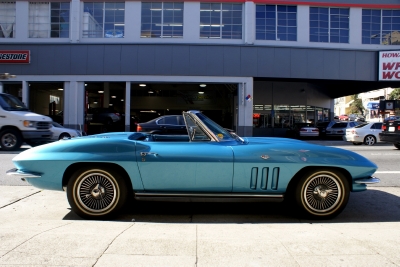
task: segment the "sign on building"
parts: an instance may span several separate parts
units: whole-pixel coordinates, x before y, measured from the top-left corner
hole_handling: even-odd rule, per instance
[[[382,51],[380,52],[379,53],[379,81],[400,80],[400,51]]]
[[[30,51],[28,50],[0,50],[0,64],[29,64],[30,62]]]

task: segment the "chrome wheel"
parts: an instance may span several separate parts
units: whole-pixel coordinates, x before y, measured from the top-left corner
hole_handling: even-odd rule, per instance
[[[96,219],[108,218],[121,208],[125,201],[127,194],[127,187],[124,179],[118,175],[115,171],[111,171],[105,168],[84,168],[75,172],[75,173],[68,182],[67,191],[68,200],[73,211],[83,218]]]
[[[325,170],[319,169],[320,170],[310,171],[303,176],[298,182],[295,192],[295,196],[297,204],[301,209],[302,212],[308,216],[315,219],[326,219],[334,217],[342,211],[346,205],[349,197],[350,188],[347,179],[338,171]]]
[[[376,142],[376,138],[374,136],[370,135],[369,135],[365,137],[364,142],[365,145],[374,145]]]
[[[326,175],[318,175],[309,180],[309,182],[305,186],[304,195],[303,197],[306,205],[312,210],[316,212],[327,212],[334,208],[337,204],[341,197],[342,193],[341,187],[339,186],[338,182],[334,177]]]
[[[77,191],[76,194],[81,205],[85,207],[89,210],[93,212],[102,212],[107,209],[111,206],[115,204],[116,200],[116,186],[115,181],[106,175],[102,173],[91,173],[83,178],[76,188]]]

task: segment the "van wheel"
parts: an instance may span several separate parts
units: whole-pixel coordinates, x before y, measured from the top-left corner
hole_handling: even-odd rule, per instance
[[[12,129],[7,129],[0,132],[0,145],[4,151],[11,151],[16,150],[20,148],[22,144],[22,137],[20,133],[16,130]]]

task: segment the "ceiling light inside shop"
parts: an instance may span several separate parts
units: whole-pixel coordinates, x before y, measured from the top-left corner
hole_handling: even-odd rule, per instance
[[[121,99],[121,101],[124,101],[124,99]]]
[[[147,85],[145,84],[139,84],[140,87],[145,87]]]
[[[156,111],[152,110],[144,110],[139,112],[148,113],[156,113]]]
[[[58,88],[59,91],[63,91],[63,88]]]
[[[198,94],[204,94],[204,92],[200,91],[199,90]]]
[[[206,87],[206,84],[201,84],[198,86],[202,87]]]
[[[93,104],[98,104],[98,102],[93,102]]]
[[[104,91],[98,91],[98,93],[104,93]]]
[[[153,94],[151,93],[155,93],[152,91],[148,91],[148,93]]]
[[[87,86],[86,82],[85,85],[86,86]]]
[[[109,106],[113,106],[113,104],[109,104]]]
[[[116,96],[111,96],[111,98],[116,98]]]

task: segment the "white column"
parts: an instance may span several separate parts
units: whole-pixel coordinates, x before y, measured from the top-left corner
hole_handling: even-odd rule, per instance
[[[297,35],[297,42],[303,44],[308,44],[309,42],[309,37],[310,33],[309,30],[310,26],[309,21],[309,11],[310,7],[308,6],[304,6],[301,5],[297,6],[297,23],[298,21],[297,30],[298,34]]]
[[[254,44],[255,36],[255,6],[254,2],[249,1],[244,3],[244,36],[245,44],[250,44],[248,45]]]
[[[21,81],[22,85],[22,101],[29,109],[29,83],[26,81]]]
[[[0,93],[3,93],[3,84],[4,83],[0,82]]]
[[[130,132],[130,119],[131,115],[130,112],[131,106],[130,108],[131,102],[131,82],[126,82],[125,100],[125,130],[126,132]]]
[[[64,111],[64,127],[78,129],[83,131],[84,127],[84,107],[85,93],[84,82],[70,81],[72,82],[64,82],[64,104],[65,102]]]
[[[240,83],[238,87],[238,99],[237,103],[238,107],[238,124],[237,131],[240,136],[252,136],[252,132],[253,128],[252,129],[253,103],[253,82],[250,78],[246,83]]]
[[[81,14],[80,10],[81,4],[80,0],[73,0],[71,1],[70,12],[70,41],[73,43],[79,42],[80,38],[80,20],[81,22],[80,14]]]
[[[16,16],[15,35],[15,39],[18,40],[27,40],[29,35],[28,33],[29,29],[29,2],[27,1],[15,1],[16,3]]]

